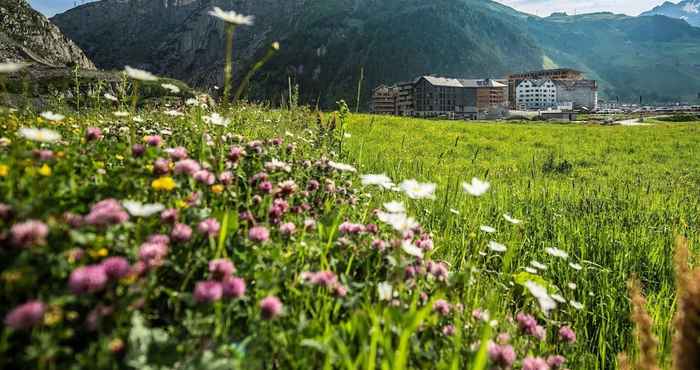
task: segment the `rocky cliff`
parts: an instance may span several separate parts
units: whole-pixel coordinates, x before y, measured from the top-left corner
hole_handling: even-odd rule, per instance
[[[678,3],[674,3],[667,1],[647,12],[641,14],[642,16],[661,15],[673,18],[681,19],[696,27],[700,27],[700,0],[684,0]]]
[[[0,61],[28,62],[36,66],[57,67],[67,67],[78,66],[84,69],[95,69],[94,65],[78,46],[65,36],[56,26],[52,24],[42,15],[31,8],[25,0],[0,0]]]

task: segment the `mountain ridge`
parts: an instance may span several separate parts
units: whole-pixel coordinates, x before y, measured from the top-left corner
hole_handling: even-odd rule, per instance
[[[667,1],[660,5],[648,11],[641,14],[641,16],[662,15],[673,18],[681,19],[688,22],[691,26],[700,27],[700,0],[683,0],[677,4]]]

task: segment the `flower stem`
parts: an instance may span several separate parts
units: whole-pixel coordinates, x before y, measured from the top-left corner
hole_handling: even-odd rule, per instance
[[[232,60],[235,25],[229,23],[226,26],[226,57],[224,75],[224,88],[223,99],[222,103],[224,107],[228,106],[231,87],[231,83],[233,71]]]
[[[238,102],[242,94],[246,88],[250,81],[253,75],[269,61],[275,53],[277,51],[273,48],[270,48],[264,57],[257,62],[248,72],[239,86],[234,96],[234,101]]]

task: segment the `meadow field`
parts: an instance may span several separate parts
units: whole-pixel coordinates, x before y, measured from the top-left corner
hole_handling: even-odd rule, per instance
[[[698,241],[698,127],[694,124],[660,124],[642,127],[610,127],[544,124],[443,122],[350,114],[343,104],[337,112],[321,113],[302,108],[276,110],[248,104],[216,108],[191,99],[176,108],[153,101],[136,109],[128,99],[101,99],[78,113],[61,104],[39,113],[29,108],[0,111],[0,265],[2,284],[0,363],[1,368],[278,369],[614,369],[618,352],[636,355],[626,283],[634,272],[643,284],[665,368],[671,359],[671,321],[675,311],[674,238],[679,235]]]
[[[637,127],[534,123],[452,122],[359,115],[352,117],[344,147],[356,162],[360,172],[385,173],[393,179],[413,178],[438,184],[436,200],[411,203],[411,208],[435,237],[434,257],[445,261],[457,271],[474,271],[475,281],[465,287],[466,306],[479,306],[491,294],[498,296],[497,310],[504,313],[516,311],[522,306],[521,293],[510,284],[539,261],[548,267],[537,272],[543,279],[559,288],[564,299],[583,304],[579,310],[565,303],[562,308],[579,334],[580,346],[573,356],[576,362],[571,368],[602,369],[615,368],[614,357],[634,344],[626,282],[635,273],[642,281],[666,366],[670,360],[671,322],[675,310],[673,266],[674,238],[680,234],[697,243],[700,221],[700,162],[700,124],[656,124],[651,126]],[[490,225],[498,230],[493,238],[509,247],[508,255],[500,265],[479,253],[487,251],[480,225]],[[462,191],[461,183],[472,176],[489,180],[492,190],[477,201]],[[568,252],[568,261],[559,261],[545,252],[549,246]],[[515,229],[502,217],[507,213],[524,222]],[[395,195],[387,191],[379,199],[393,199]],[[567,288],[573,282],[577,289]]]

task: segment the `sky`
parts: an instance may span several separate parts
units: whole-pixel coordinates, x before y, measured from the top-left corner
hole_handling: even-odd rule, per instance
[[[570,14],[579,13],[587,13],[599,11],[609,11],[631,15],[637,15],[642,12],[651,9],[655,6],[661,4],[664,0],[495,0],[515,8],[521,11],[541,16],[547,16],[553,12],[566,12]],[[92,0],[29,0],[30,4],[36,9],[50,17],[56,13],[62,12],[77,5]]]

